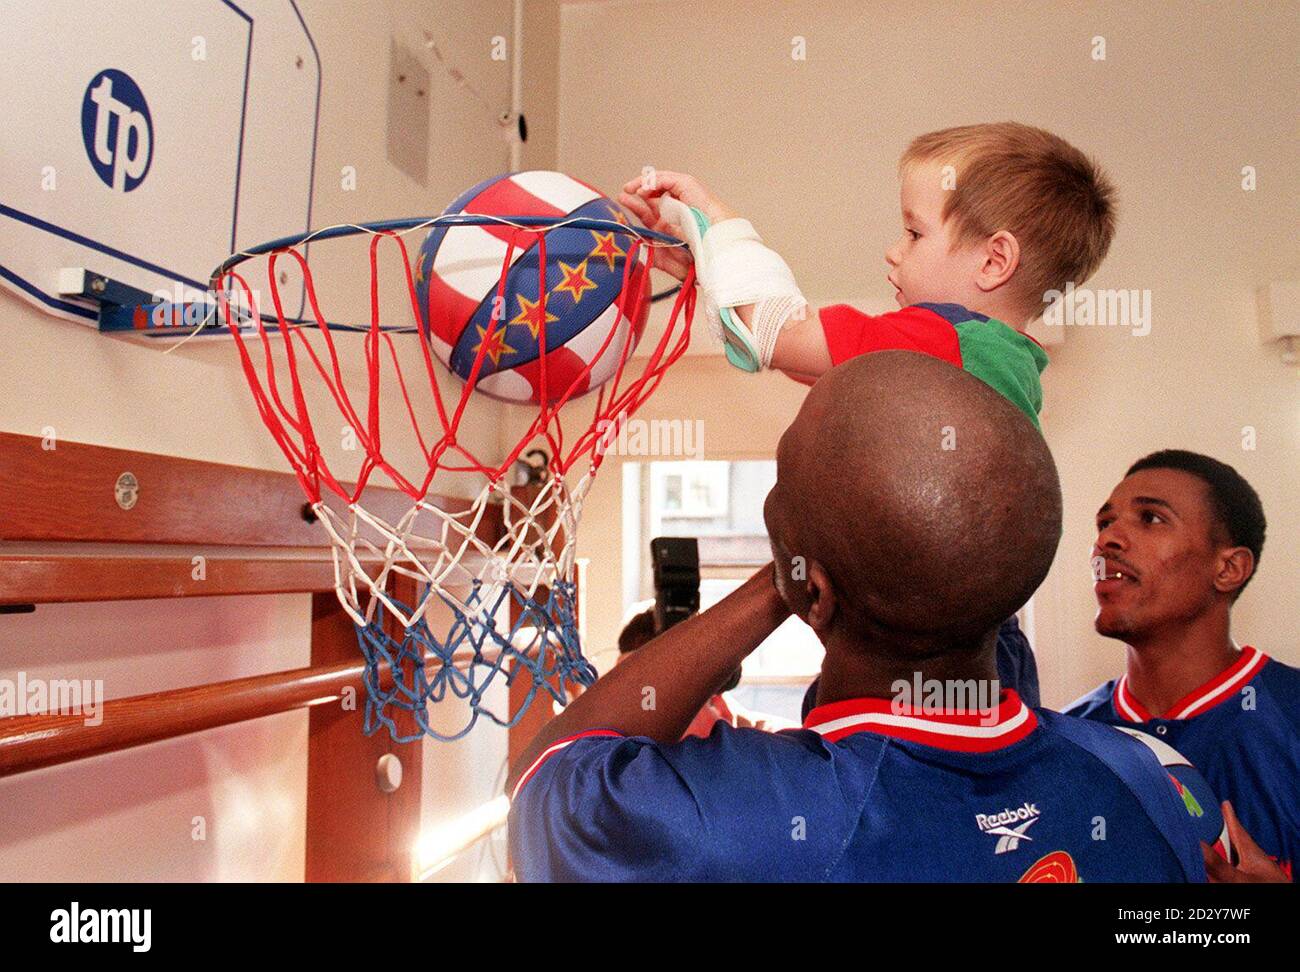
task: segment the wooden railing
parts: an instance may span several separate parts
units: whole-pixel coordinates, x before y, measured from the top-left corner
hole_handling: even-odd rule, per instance
[[[92,725],[84,713],[26,715],[0,720],[0,777],[120,750],[295,709],[338,700],[348,687],[361,690],[362,663],[304,668],[100,702]]]
[[[349,664],[321,665],[97,702],[92,721],[85,712],[43,713],[0,718],[0,777],[77,760],[288,711],[339,701],[349,688],[363,698],[363,663],[359,661]],[[453,655],[454,663],[464,671],[474,654],[467,648]],[[434,665],[440,661],[432,653],[426,655],[426,664]],[[387,674],[381,665],[380,679]]]
[[[411,880],[421,813],[422,741],[396,745],[385,731],[367,737],[362,730],[362,707],[328,706],[350,687],[363,692],[355,628],[334,595],[334,568],[292,475],[75,443],[50,444],[37,437],[0,433],[0,608],[17,611],[49,603],[294,592],[311,594],[311,666],[103,702],[100,724],[88,725],[85,714],[55,713],[0,717],[0,776],[24,772],[300,708],[309,709],[306,876],[308,880]],[[369,485],[365,496],[368,507],[389,518],[410,505],[400,491]],[[404,765],[403,784],[390,794],[376,786],[375,765],[385,754],[397,755]],[[134,502],[119,503],[114,490],[125,472],[137,483]],[[397,580],[393,595],[412,604],[416,592],[408,579]],[[501,523],[487,516],[481,529],[485,540],[498,537]],[[437,499],[447,509],[464,508],[464,500]],[[415,727],[404,713],[398,725],[407,734]],[[434,626],[449,619],[430,615]]]

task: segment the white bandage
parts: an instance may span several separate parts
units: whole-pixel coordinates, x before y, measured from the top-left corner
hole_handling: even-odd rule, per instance
[[[752,313],[750,326],[756,342],[763,368],[770,368],[779,334],[794,319],[803,320],[806,314],[807,302],[797,290],[795,294],[777,297],[768,297],[757,302]]]
[[[741,218],[728,219],[702,229],[694,211],[672,197],[662,196],[661,212],[668,221],[677,223],[695,258],[696,275],[703,297],[705,317],[715,336],[725,336],[720,309],[754,305],[748,330],[762,367],[770,367],[779,331],[807,305],[787,264],[779,255],[764,245],[749,221]]]

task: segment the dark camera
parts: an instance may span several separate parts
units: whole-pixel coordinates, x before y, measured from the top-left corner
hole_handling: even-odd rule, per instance
[[[700,576],[698,542],[696,538],[658,537],[651,540],[650,546],[653,569],[655,596],[654,613],[656,634],[660,634],[677,623],[698,612],[700,604]]]

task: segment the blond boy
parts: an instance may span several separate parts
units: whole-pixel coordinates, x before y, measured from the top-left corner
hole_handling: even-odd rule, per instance
[[[1088,280],[1104,258],[1114,233],[1114,189],[1098,165],[1058,136],[1015,122],[954,127],[920,136],[911,143],[900,160],[902,234],[884,255],[899,310],[872,316],[845,305],[828,306],[811,315],[785,261],[762,244],[754,230],[690,175],[661,171],[629,181],[619,199],[650,228],[684,236],[692,253],[665,250],[658,264],[680,278],[694,259],[707,319],[726,342],[728,359],[746,371],[775,368],[808,383],[849,358],[879,350],[910,350],[933,355],[972,372],[1013,402],[1037,426],[1043,396],[1039,379],[1048,356],[1022,329],[1044,310],[1044,293]]]

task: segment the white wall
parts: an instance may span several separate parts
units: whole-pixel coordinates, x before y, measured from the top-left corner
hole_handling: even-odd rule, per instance
[[[1122,667],[1120,647],[1092,633],[1093,602],[1087,566],[1093,514],[1130,462],[1157,447],[1203,450],[1237,467],[1260,491],[1271,525],[1260,573],[1235,610],[1235,636],[1295,665],[1300,647],[1291,635],[1299,574],[1293,553],[1300,541],[1300,402],[1296,371],[1257,341],[1253,294],[1258,284],[1299,275],[1294,240],[1297,213],[1296,98],[1292,71],[1299,27],[1288,5],[1142,4],[719,2],[641,2],[565,5],[560,78],[560,166],[609,192],[648,164],[695,173],[754,224],[790,262],[806,294],[817,301],[852,298],[867,311],[892,307],[882,254],[900,230],[895,165],[911,137],[947,125],[1009,118],[1047,127],[1099,157],[1121,189],[1119,234],[1094,286],[1153,290],[1153,328],[1145,339],[1116,330],[1074,329],[1045,374],[1044,426],[1065,486],[1066,530],[1055,567],[1037,598],[1037,640],[1046,703],[1062,705]],[[750,380],[726,368],[687,360],[657,394],[652,414],[705,420],[708,459],[769,454],[803,397],[799,386]],[[604,567],[591,573],[589,622],[595,649],[613,643],[621,609],[619,478],[606,468],[584,515],[581,553]],[[1258,189],[1244,193],[1239,170],[1257,166]],[[1258,429],[1258,448],[1242,450],[1242,427]],[[1107,39],[1106,61],[1090,57],[1097,36]],[[805,39],[806,61],[791,59],[795,37]]]
[[[0,880],[300,880],[303,874],[307,714],[295,712],[0,781]],[[491,113],[455,84],[431,58],[431,147],[427,186],[420,186],[387,163],[384,136],[390,35],[418,46],[425,28],[493,106],[508,107],[509,63],[490,59],[491,37],[512,35],[509,0],[368,4],[336,0],[306,0],[300,5],[324,64],[314,224],[437,213],[461,190],[508,167],[508,147]],[[158,348],[98,336],[84,326],[47,318],[4,290],[0,293],[0,430],[33,435],[51,425],[62,439],[280,470],[288,468],[258,419],[229,342],[193,343],[165,357]],[[0,616],[0,678],[14,678],[19,670],[49,678],[103,678],[109,698],[309,665],[309,597],[269,596],[40,607],[33,616]],[[505,753],[505,731],[485,728],[471,745],[425,747],[425,822],[432,825],[489,798]],[[340,309],[364,304],[364,268],[356,249],[313,247],[313,268]],[[497,454],[499,407],[484,399],[461,439],[488,458]],[[386,448],[401,462],[417,461],[413,446],[389,437]],[[195,815],[207,818],[208,840],[195,843],[189,833]],[[403,364],[419,369],[417,345],[407,338]],[[342,188],[342,167],[356,168],[356,190]],[[350,458],[331,437],[323,441],[333,460]],[[239,496],[213,496],[212,503],[240,503]],[[389,391],[384,408],[401,406]]]

